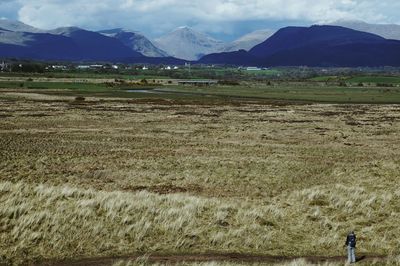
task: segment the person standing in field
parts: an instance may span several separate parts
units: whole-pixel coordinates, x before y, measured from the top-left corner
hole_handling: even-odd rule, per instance
[[[346,241],[345,246],[347,246],[348,256],[348,262],[351,263],[355,263],[356,261],[355,251],[356,245],[356,236],[354,232],[355,231],[351,231],[347,236],[347,237]]]

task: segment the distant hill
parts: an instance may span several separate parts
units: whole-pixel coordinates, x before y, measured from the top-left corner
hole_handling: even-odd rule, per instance
[[[181,27],[162,37],[155,40],[155,44],[161,49],[165,51],[170,55],[177,58],[189,60],[197,60],[203,56],[207,54],[213,53],[221,50],[224,45],[224,42],[216,40],[209,36],[203,33],[198,32],[188,27]]]
[[[273,35],[276,31],[274,30],[266,29],[264,30],[258,30],[245,35],[242,37],[232,42],[225,45],[221,51],[222,52],[230,52],[235,51],[244,50],[248,51],[255,46],[263,42]]]
[[[235,65],[282,66],[345,66],[349,67],[366,66],[400,66],[400,41],[388,40],[376,35],[336,26],[314,26],[310,27],[288,27],[280,30],[267,40],[251,49],[247,54],[241,53],[239,60],[236,53],[213,54],[204,57],[198,62],[202,63],[223,64],[229,64],[233,61]]]
[[[267,57],[280,51],[291,50],[302,47],[314,46],[327,47],[334,47],[340,45],[346,45],[352,43],[363,43],[367,44],[385,41],[382,37],[341,27],[329,26],[313,26],[308,28],[304,27],[287,27],[280,30],[274,35],[264,42],[256,46],[250,50],[250,53],[255,56],[262,57]]]
[[[158,48],[148,39],[143,35],[137,32],[127,30],[119,28],[115,29],[99,31],[98,32],[106,36],[116,38],[126,46],[132,49],[133,51],[138,52],[145,56],[152,57],[169,57],[168,53]]]
[[[63,28],[59,28],[48,32],[55,35],[61,35],[69,38],[73,40],[76,45],[81,56],[82,60],[104,60],[106,61],[111,60],[122,59],[128,57],[141,57],[142,55],[138,53],[127,47],[118,40],[114,38],[106,36],[96,32],[89,31],[75,27],[67,27]]]
[[[73,40],[67,37],[55,35],[45,33],[12,32],[8,31],[0,30],[0,57],[8,57],[25,59],[46,60],[77,60],[81,59],[82,55],[79,50],[79,48]]]
[[[362,21],[352,20],[338,20],[338,21],[330,23],[330,25],[335,25],[344,27],[356,30],[375,34],[383,37],[387,39],[389,39],[400,40],[400,25],[392,24],[370,24]]]

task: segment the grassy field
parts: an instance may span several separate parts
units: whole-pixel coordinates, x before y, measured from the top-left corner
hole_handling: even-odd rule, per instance
[[[236,98],[262,100],[269,101],[273,100],[294,102],[337,103],[354,103],[387,104],[400,103],[400,87],[381,87],[377,86],[369,87],[360,87],[356,85],[344,87],[332,85],[322,85],[318,83],[308,82],[243,82],[238,86],[228,86],[222,85],[206,87],[197,87],[162,84],[158,84],[159,80],[148,80],[148,84],[140,83],[130,83],[126,82],[118,83],[111,79],[86,79],[83,83],[80,79],[75,82],[63,82],[57,79],[49,81],[0,81],[0,88],[11,89],[27,90],[31,92],[37,92],[58,95],[75,95],[107,97],[144,98],[191,99],[197,101],[205,97],[211,100],[215,98],[223,99]],[[132,90],[142,90],[144,89],[150,90],[155,89],[152,94],[146,93],[132,93]]]
[[[155,75],[153,71],[150,71],[151,73],[141,70],[130,71],[121,71],[121,73],[106,72],[102,73],[96,73],[96,71],[59,72],[32,73],[0,73],[0,77],[8,77],[13,76],[11,77],[42,78],[57,78],[80,79],[113,79],[118,78],[116,79],[131,80],[137,80],[145,78],[152,79],[167,79],[170,77],[163,75]],[[139,73],[132,74],[132,72],[137,72]]]
[[[378,84],[393,84],[395,85],[400,84],[400,77],[396,76],[357,76],[353,77],[339,76],[321,76],[313,78],[310,80],[322,82],[335,81],[344,81],[349,83],[353,83]]]
[[[170,96],[130,94],[132,98],[109,91],[101,95],[90,89],[84,90],[86,101],[75,101],[74,90],[36,89],[7,88],[0,91],[0,263],[17,264],[53,259],[125,255],[135,253],[174,253],[231,252],[291,256],[342,255],[344,238],[351,228],[359,234],[359,252],[366,254],[399,255],[400,190],[397,185],[400,168],[400,105],[336,104],[298,104],[249,99],[232,99],[228,97]],[[197,88],[199,93],[256,97],[258,92],[254,86],[243,92],[243,88]],[[293,89],[294,93],[303,101],[308,89]],[[174,88],[184,92],[194,88]]]
[[[349,82],[358,83],[369,83],[394,84],[400,84],[400,77],[381,76],[362,76],[360,77],[355,77],[351,78],[348,80]]]
[[[245,73],[252,75],[263,76],[263,75],[266,76],[277,75],[281,74],[281,71],[280,71],[276,69],[267,69],[258,71],[245,70]]]
[[[287,74],[287,70],[281,69],[270,69],[259,71],[248,71],[245,69],[232,68],[226,67],[205,67],[193,66],[190,68],[181,66],[179,69],[166,70],[161,68],[151,68],[146,70],[138,69],[131,69],[109,70],[102,69],[96,70],[71,70],[59,72],[55,71],[46,71],[42,73],[0,73],[0,78],[12,76],[15,77],[19,77],[54,78],[85,79],[113,79],[115,78],[125,80],[158,79],[180,78],[181,79],[205,79],[209,78],[222,79],[246,79],[276,77]]]
[[[283,262],[271,264],[271,263],[243,263],[227,262],[199,262],[195,263],[187,262],[174,264],[174,265],[185,266],[242,266],[246,265],[253,266],[266,266],[270,265],[281,266],[341,266],[345,263],[341,262],[333,262],[315,263],[308,261],[304,259],[296,259],[289,262]],[[132,261],[127,261],[121,260],[114,263],[113,266],[120,266],[155,265],[165,265],[165,264],[153,262],[148,260],[146,256],[144,256]],[[384,262],[379,260],[366,262],[361,261],[357,262],[357,265],[400,265],[399,258],[391,258]]]

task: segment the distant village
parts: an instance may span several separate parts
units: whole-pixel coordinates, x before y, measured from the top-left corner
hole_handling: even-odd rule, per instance
[[[163,70],[178,70],[182,68],[186,69],[190,69],[191,65],[188,63],[182,66],[172,65],[152,65],[142,64],[134,65],[112,64],[55,64],[47,65],[43,68],[48,71],[55,71],[84,70],[148,70],[152,69]],[[20,63],[1,61],[0,66],[0,72],[11,72],[13,71],[18,72],[19,69],[22,69],[28,65],[35,64],[30,62]],[[237,69],[248,71],[257,71],[268,70],[268,68],[262,68],[251,66],[241,66]],[[213,65],[202,66],[208,68],[212,68],[217,67]],[[195,67],[203,67],[198,65]]]
[[[51,64],[45,66],[43,70],[50,71],[59,71],[82,70],[144,70],[144,71],[152,69],[161,70],[169,70],[190,69],[191,65],[188,63],[182,66],[172,65],[152,65],[142,64],[134,65],[112,64]],[[0,72],[19,72],[20,70],[24,70],[28,65],[36,64],[31,62],[19,63],[2,61],[0,64]],[[262,68],[250,66],[242,66],[237,68],[240,70],[251,71],[259,71],[266,70],[269,68]],[[213,68],[217,66],[212,65],[202,66],[197,65],[196,67]]]
[[[148,70],[152,69],[163,70],[177,70],[181,68],[180,66],[172,65],[161,66],[147,65],[136,65],[98,64],[53,64],[45,65],[43,69],[49,71],[59,71],[82,70]],[[36,65],[43,65],[40,63],[24,62],[20,63],[3,61],[0,61],[0,72],[18,72],[29,66]]]
[[[131,69],[140,70],[149,70],[150,66],[146,65],[140,66],[131,66],[127,67],[116,65],[111,65],[107,64],[103,65],[98,64],[95,64],[91,65],[79,65],[72,67],[76,69],[84,70],[91,69],[89,70],[104,69],[112,69],[117,70],[121,68],[123,68],[127,70]],[[172,66],[168,65],[166,66],[152,66],[150,67],[154,69],[169,70],[177,70],[181,68],[178,66]],[[239,70],[253,71],[257,71],[268,70],[268,68],[250,67],[238,67]],[[67,70],[72,68],[64,65],[53,65],[45,68],[48,69],[46,70],[50,69]],[[186,68],[190,67],[187,63],[184,67]]]
[[[145,65],[137,65],[131,66],[117,65],[103,64],[105,65],[99,64],[90,64],[86,65],[76,65],[72,66],[60,65],[53,65],[46,67],[46,70],[69,70],[73,69],[84,70],[92,70],[109,69],[116,70],[123,69],[128,70],[132,69],[139,70],[149,70],[151,66]],[[152,68],[160,69],[165,70],[177,70],[180,68],[177,66],[171,66],[167,65],[169,66],[152,66]]]

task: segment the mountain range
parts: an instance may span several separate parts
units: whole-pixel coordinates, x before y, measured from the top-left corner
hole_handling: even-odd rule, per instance
[[[142,56],[159,58],[171,56],[189,61],[195,61],[199,59],[203,56],[211,53],[244,49],[248,50],[257,44],[265,40],[274,32],[270,30],[260,30],[246,35],[235,41],[226,43],[219,40],[214,39],[208,35],[197,31],[188,27],[180,27],[173,31],[153,41],[152,41],[139,32],[120,28],[104,30],[94,32],[74,27],[65,27],[47,31],[38,29],[18,21],[13,21],[1,19],[0,24],[1,33],[0,38],[0,44],[4,44],[22,46],[26,47],[32,45],[36,47],[35,54],[31,51],[23,51],[22,47],[7,47],[10,52],[6,53],[6,49],[2,53],[0,50],[0,55],[6,56],[18,51],[22,53],[22,57],[33,57],[33,59],[58,59],[62,60],[66,59],[77,60],[108,60],[113,57],[121,59],[120,55],[112,53],[108,56],[94,56],[94,53],[101,52],[90,40],[98,42],[100,39],[108,43],[103,47],[110,47],[110,38],[117,39],[118,41],[131,50],[127,56],[129,58]],[[73,57],[68,51],[63,55],[57,56],[56,47],[52,54],[38,56],[39,52],[36,42],[44,36],[35,34],[43,34],[60,35],[74,39],[75,42],[79,41],[81,49],[83,48],[83,38],[88,42],[86,47],[92,46],[95,50],[75,50],[76,54]],[[54,39],[56,36],[47,36],[47,38]],[[103,38],[97,34],[100,34],[109,38]],[[126,47],[120,51],[126,52]],[[118,48],[114,41],[115,48]],[[86,39],[83,35],[87,35]]]
[[[182,64],[186,61],[170,57],[166,54],[152,45],[150,41],[133,32],[119,31],[108,32],[109,35],[116,35],[114,36],[107,36],[107,32],[104,34],[75,27],[65,27],[47,31],[38,29],[17,21],[0,20],[0,57],[7,58],[14,58],[40,60],[84,61],[105,61],[135,63],[165,63]],[[136,36],[143,45],[133,46],[130,42]],[[140,52],[146,52],[151,53],[154,48],[153,56],[163,55],[159,57],[153,57],[145,56]]]
[[[0,30],[0,57],[16,57],[25,59],[48,60],[67,60],[76,61],[80,60],[95,61],[109,61],[118,60],[129,57],[141,57],[141,54],[130,49],[114,38],[107,37],[97,33],[77,28],[62,28],[44,33],[20,32],[14,32],[6,30]]]
[[[269,66],[296,66],[300,65],[311,66],[400,66],[400,41],[396,40],[400,34],[399,25],[377,25],[360,22],[340,21],[336,24],[345,24],[349,27],[325,25],[317,25],[309,27],[287,27],[277,31],[269,30],[256,31],[246,35],[231,43],[222,42],[188,27],[181,27],[157,39],[153,42],[139,32],[123,29],[104,30],[96,32],[74,27],[65,27],[47,31],[35,28],[20,22],[0,19],[0,57],[42,60],[89,61],[103,61],[133,63],[170,64],[182,64],[188,61],[206,64],[219,64]],[[380,36],[368,32],[378,32]],[[362,31],[350,28],[362,28]]]

